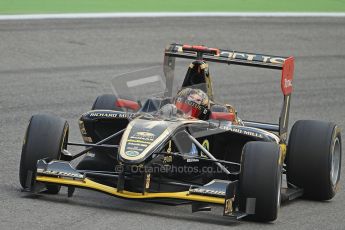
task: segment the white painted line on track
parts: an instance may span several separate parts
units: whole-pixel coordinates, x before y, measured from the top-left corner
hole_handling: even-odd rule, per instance
[[[128,12],[126,13],[75,13],[53,14],[34,14],[12,15],[0,15],[0,20],[20,20],[55,19],[76,19],[99,18],[136,18],[175,17],[345,17],[345,13],[337,12],[141,12],[143,13],[137,12]]]

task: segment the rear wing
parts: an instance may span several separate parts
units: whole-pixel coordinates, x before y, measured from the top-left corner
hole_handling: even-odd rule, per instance
[[[270,55],[250,53],[214,48],[210,48],[203,46],[195,46],[179,44],[171,44],[165,49],[164,70],[167,82],[166,82],[168,94],[172,92],[172,87],[174,75],[175,61],[176,58],[192,59],[197,60],[202,60],[210,62],[214,62],[237,65],[270,69],[277,70],[281,70],[281,78],[280,85],[284,100],[282,110],[280,115],[278,131],[282,142],[286,143],[290,104],[290,99],[293,88],[292,84],[294,72],[294,57],[283,57]]]

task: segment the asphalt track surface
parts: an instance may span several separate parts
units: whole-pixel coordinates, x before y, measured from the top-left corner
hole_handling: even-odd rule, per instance
[[[249,222],[236,222],[221,216],[222,207],[215,207],[211,212],[191,214],[191,206],[182,206],[174,207],[119,199],[91,191],[77,190],[73,198],[67,198],[66,189],[56,196],[42,195],[35,197],[22,193],[18,180],[18,171],[22,140],[30,115],[38,113],[51,113],[68,119],[71,127],[70,141],[81,141],[77,125],[77,120],[80,114],[89,110],[96,96],[105,93],[111,93],[110,80],[114,75],[162,63],[163,49],[169,42],[194,43],[217,47],[287,56],[293,54],[296,58],[295,79],[290,120],[290,124],[299,119],[317,119],[336,122],[343,130],[345,126],[345,18],[194,18],[177,18],[157,19],[117,19],[0,21],[0,136],[1,155],[0,166],[0,229],[269,229],[345,229],[345,215],[344,169],[339,192],[332,201],[324,202],[297,200],[284,205],[280,210],[278,219],[274,223],[264,224]],[[282,97],[279,91],[279,72],[230,66],[226,66],[225,70],[216,71],[217,66],[211,66],[217,95],[222,100],[226,100],[237,107],[242,118],[270,121],[277,121]]]

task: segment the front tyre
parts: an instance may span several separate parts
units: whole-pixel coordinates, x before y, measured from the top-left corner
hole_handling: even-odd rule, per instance
[[[340,177],[341,165],[341,136],[339,127],[333,123],[320,121],[308,120],[300,120],[295,123],[290,133],[286,159],[287,167],[287,182],[304,189],[304,197],[317,200],[327,200],[331,199],[335,196],[338,186]]]
[[[265,222],[274,221],[277,217],[278,211],[280,206],[280,202],[282,170],[280,159],[280,149],[278,144],[266,142],[248,142],[243,149],[241,163],[241,170],[239,183],[240,195],[240,211],[246,212],[246,203],[249,198],[255,198],[255,214],[248,217],[256,221]]]
[[[59,118],[55,116],[44,114],[39,114],[31,117],[29,124],[27,128],[22,149],[19,173],[20,184],[25,189],[29,173],[34,176],[36,171],[36,165],[38,160],[46,158],[52,160],[56,159],[60,159],[61,153],[63,149],[67,147],[68,138],[69,126],[66,120]],[[47,193],[56,194],[60,191],[60,186],[56,185],[47,185]]]

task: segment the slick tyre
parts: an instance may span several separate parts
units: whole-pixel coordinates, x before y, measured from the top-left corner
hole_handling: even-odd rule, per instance
[[[293,126],[289,138],[286,161],[287,167],[287,179],[288,183],[304,189],[304,197],[308,199],[321,200],[328,200],[334,197],[338,187],[340,177],[342,152],[340,128],[333,123],[320,121],[308,120],[299,120]]]
[[[280,205],[280,196],[282,173],[281,174],[282,168],[280,160],[280,146],[274,143],[262,142],[248,142],[243,149],[241,163],[241,170],[239,183],[240,195],[240,211],[244,212],[248,211],[249,200],[256,200],[251,204],[255,204],[250,209],[254,209],[254,214],[248,216],[248,219],[263,222],[267,222],[274,221],[277,217],[278,212]]]
[[[124,96],[118,97],[112,94],[105,94],[97,97],[94,103],[93,102],[92,110],[108,110],[121,111],[125,111],[125,109],[120,107],[116,106],[116,103],[118,99],[124,99],[130,101],[134,101],[128,97]]]
[[[62,149],[66,148],[68,140],[69,126],[66,120],[51,115],[43,114],[32,116],[28,125],[24,139],[21,156],[19,174],[20,183],[23,188],[27,187],[28,183],[32,183],[36,170],[37,161],[45,158],[50,160],[55,159],[60,159]],[[47,193],[56,194],[60,191],[60,186],[54,185],[47,185]],[[31,177],[32,180],[27,182],[27,179]]]

